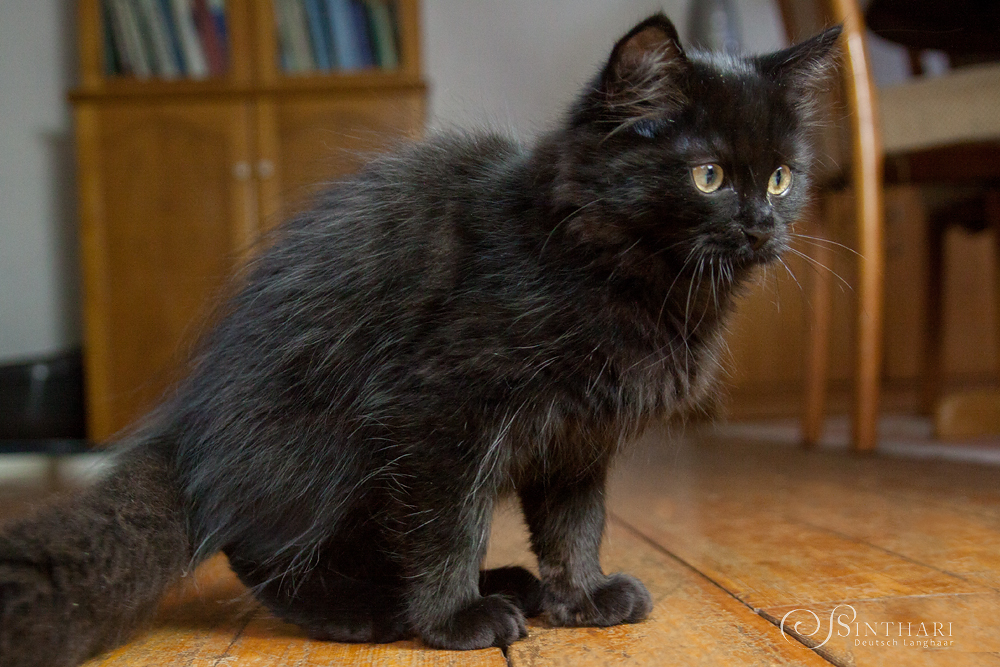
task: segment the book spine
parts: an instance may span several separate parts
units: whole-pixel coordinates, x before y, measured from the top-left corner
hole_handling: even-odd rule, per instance
[[[213,21],[213,23],[223,55],[223,59],[228,68],[229,56],[229,46],[228,27],[226,13],[226,0],[208,0],[208,5]]]
[[[182,76],[188,74],[188,67],[184,55],[184,51],[180,39],[179,29],[175,20],[170,0],[159,0],[159,4],[160,14],[163,18],[166,24],[171,50],[179,71]]]
[[[171,50],[168,32],[165,19],[160,13],[160,7],[157,0],[138,0],[138,12],[150,50],[156,73],[166,79],[173,79],[178,77],[180,72]]]
[[[322,0],[304,0],[304,4],[314,59],[318,68],[324,70],[331,70],[330,52],[326,34],[326,23],[324,15],[324,4]]]
[[[378,66],[385,69],[398,69],[398,53],[395,23],[387,0],[366,0],[370,16],[374,49]]]
[[[192,14],[195,26],[206,58],[209,74],[213,76],[221,76],[225,74],[226,64],[224,58],[224,53],[216,32],[213,20],[208,8],[206,0],[193,0],[192,7]]]
[[[354,36],[357,46],[361,68],[375,67],[376,62],[369,30],[369,18],[365,4],[360,0],[350,0],[350,6]]]
[[[327,7],[336,58],[339,68],[343,70],[352,70],[361,67],[356,41],[353,35],[352,18],[349,0],[327,0]]]
[[[289,73],[295,71],[295,65],[291,48],[291,38],[287,19],[288,13],[285,5],[287,0],[272,0],[272,5],[278,41],[278,55],[281,68],[284,72]]]
[[[145,79],[151,76],[152,70],[142,42],[142,37],[137,19],[134,13],[133,8],[129,0],[112,0],[112,8],[117,23],[120,27],[131,72],[136,78]]]
[[[174,20],[184,55],[184,59],[187,74],[192,78],[199,79],[205,78],[209,73],[207,64],[194,22],[190,0],[171,0]]]
[[[113,8],[113,0],[102,0],[102,17],[106,39],[105,48],[105,68],[107,73],[114,75],[131,74],[133,70],[129,61],[123,31]]]
[[[305,6],[303,0],[291,0],[288,4],[289,13],[288,17],[292,50],[297,66],[297,71],[305,72],[317,69],[310,43],[308,23]]]

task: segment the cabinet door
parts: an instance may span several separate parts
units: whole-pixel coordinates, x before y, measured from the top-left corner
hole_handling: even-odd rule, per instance
[[[81,104],[77,111],[89,431],[92,439],[103,440],[131,423],[155,404],[172,382],[202,327],[212,305],[251,239],[256,235],[255,196],[251,174],[249,111],[244,102],[128,102]]]
[[[338,92],[336,96],[313,93],[289,93],[261,100],[257,106],[258,173],[260,180],[262,224],[267,227],[277,224],[286,216],[307,204],[312,195],[330,181],[360,168],[373,153],[389,149],[402,141],[419,137],[422,133],[424,118],[424,92],[421,86],[395,89],[385,88],[359,92]]]

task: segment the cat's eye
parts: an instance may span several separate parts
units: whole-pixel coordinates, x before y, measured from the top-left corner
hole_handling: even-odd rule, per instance
[[[692,169],[692,177],[697,188],[704,193],[712,193],[719,189],[723,181],[723,172],[722,167],[716,164],[710,163],[697,166]]]
[[[789,190],[792,180],[792,174],[790,168],[786,165],[781,165],[770,176],[768,182],[767,190],[769,194],[779,196],[784,194]]]

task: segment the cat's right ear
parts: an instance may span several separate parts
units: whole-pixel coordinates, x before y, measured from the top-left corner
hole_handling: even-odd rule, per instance
[[[646,124],[663,119],[682,106],[685,100],[679,80],[688,66],[674,25],[660,12],[644,20],[633,28],[616,43],[607,62],[598,79],[593,103],[600,107],[602,118],[619,126],[627,126],[635,123]]]
[[[602,84],[611,92],[620,87],[639,81],[656,74],[668,74],[686,61],[676,29],[670,20],[663,13],[657,13],[644,20],[633,28],[616,43],[602,74]]]

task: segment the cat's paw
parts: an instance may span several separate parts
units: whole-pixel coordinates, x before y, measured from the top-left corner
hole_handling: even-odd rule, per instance
[[[465,650],[486,648],[493,646],[505,648],[515,641],[527,636],[523,612],[503,595],[491,595],[477,599],[455,614],[445,622],[422,632],[421,637],[426,644],[435,648]]]
[[[636,578],[626,574],[616,574],[606,577],[603,582],[585,594],[562,596],[547,591],[543,604],[550,624],[564,626],[610,626],[625,623],[634,623],[645,619],[652,610],[652,600],[645,586]]]
[[[525,568],[516,566],[511,566],[480,571],[479,585],[480,595],[485,596],[496,594],[502,594],[510,597],[527,617],[538,616],[543,610],[542,602],[544,591],[541,581],[533,574]]]
[[[353,619],[341,619],[337,621],[300,623],[300,625],[311,639],[348,643],[391,643],[407,637],[410,633],[407,626],[402,620],[374,618],[355,618]]]

